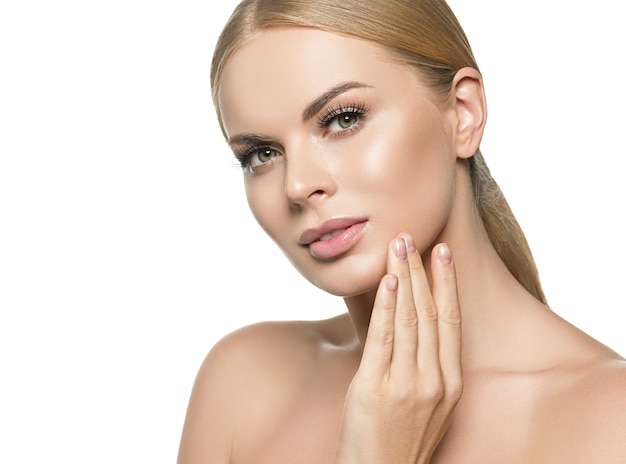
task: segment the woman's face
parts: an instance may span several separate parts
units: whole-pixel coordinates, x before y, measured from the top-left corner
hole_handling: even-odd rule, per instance
[[[453,123],[448,111],[438,109],[414,69],[391,59],[388,52],[374,44],[313,29],[282,28],[259,34],[238,50],[225,67],[219,95],[222,121],[231,147],[244,166],[244,179],[248,202],[257,221],[305,277],[319,287],[336,295],[353,296],[375,289],[385,271],[387,243],[401,232],[408,231],[414,236],[418,250],[426,251],[445,228],[454,198],[455,155],[452,141]]]

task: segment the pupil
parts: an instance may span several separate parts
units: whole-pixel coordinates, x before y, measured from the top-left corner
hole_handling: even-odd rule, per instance
[[[259,155],[259,159],[261,162],[265,162],[270,160],[272,156],[272,150],[266,149],[267,150],[262,150]]]
[[[349,127],[355,123],[355,118],[357,117],[353,114],[347,114],[345,115],[339,119],[339,125],[344,129]]]

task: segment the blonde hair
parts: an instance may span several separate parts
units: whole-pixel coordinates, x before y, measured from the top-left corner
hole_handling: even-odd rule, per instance
[[[236,8],[219,37],[214,53],[211,70],[211,83],[213,99],[219,117],[219,103],[217,97],[223,67],[232,55],[248,40],[260,31],[278,27],[308,27],[371,41],[384,47],[409,65],[414,66],[441,102],[446,101],[456,72],[464,67],[478,68],[467,38],[456,17],[444,0],[319,0],[243,0]],[[534,260],[526,239],[501,190],[491,175],[479,149],[469,161],[475,202],[488,235],[496,251],[515,278],[535,297],[545,303],[545,299]]]

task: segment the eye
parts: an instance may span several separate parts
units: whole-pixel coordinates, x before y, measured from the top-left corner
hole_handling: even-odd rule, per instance
[[[353,104],[345,106],[341,104],[331,108],[320,116],[318,123],[319,127],[326,129],[329,135],[340,135],[357,130],[369,112],[369,108],[362,104]]]
[[[276,156],[278,156],[278,152],[276,150],[269,148],[261,148],[253,151],[251,154],[248,165],[254,167],[266,163]]]
[[[255,169],[270,162],[276,157],[280,156],[280,152],[274,148],[268,147],[261,147],[248,150],[240,155],[236,155],[242,168],[251,172]]]
[[[332,130],[343,130],[348,129],[358,123],[360,115],[354,112],[349,113],[344,113],[336,117],[331,123],[328,127]],[[339,128],[334,127],[335,125]]]

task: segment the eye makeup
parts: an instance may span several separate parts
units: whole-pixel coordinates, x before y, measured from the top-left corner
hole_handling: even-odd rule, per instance
[[[329,129],[329,135],[340,135],[344,132],[349,131],[353,131],[359,128],[362,122],[370,114],[370,109],[366,104],[359,102],[354,102],[346,104],[341,102],[331,106],[320,114],[317,121],[318,126],[323,129]]]

